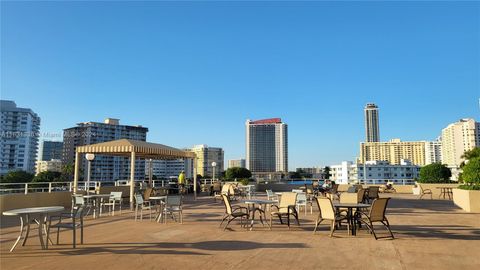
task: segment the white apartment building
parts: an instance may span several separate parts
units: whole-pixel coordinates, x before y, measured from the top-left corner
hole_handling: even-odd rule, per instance
[[[331,180],[333,180],[339,184],[351,184],[355,183],[366,184],[384,184],[390,182],[397,184],[412,184],[415,178],[419,178],[420,166],[414,165],[409,160],[402,160],[401,164],[393,165],[386,161],[368,161],[364,164],[349,162],[351,161],[343,161],[341,164],[330,166]]]
[[[442,142],[442,162],[452,168],[458,167],[462,163],[463,159],[461,157],[464,153],[476,147],[480,147],[480,123],[475,121],[474,119],[460,119],[459,121],[451,124],[442,130],[441,138]]]
[[[192,160],[176,159],[174,160],[152,160],[152,176],[156,176],[157,179],[166,178],[177,178],[180,173],[184,170],[186,178],[193,178],[192,164]],[[148,159],[145,163],[145,168],[146,180],[149,176],[150,162]]]
[[[442,144],[440,138],[435,141],[426,141],[425,144],[425,165],[428,165],[434,163],[441,163],[442,161],[442,148],[441,150]]]
[[[228,168],[238,167],[242,168],[246,168],[246,160],[244,159],[236,159],[232,160],[228,160]]]
[[[50,160],[37,160],[36,163],[36,175],[37,175],[42,172],[49,171],[58,172],[62,172],[62,161],[59,159],[52,159]]]
[[[12,171],[17,170],[21,170],[33,173],[35,172],[35,165],[38,147],[40,124],[40,117],[30,109],[17,107],[15,101],[4,100],[0,100],[0,110],[1,114],[0,121],[1,128],[0,141],[0,176]]]

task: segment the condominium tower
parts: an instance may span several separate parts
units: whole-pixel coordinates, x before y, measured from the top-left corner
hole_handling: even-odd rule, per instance
[[[458,121],[449,125],[442,130],[441,141],[442,139],[442,159],[443,163],[451,167],[456,167],[460,165],[463,160],[461,157],[465,152],[470,150],[476,147],[480,147],[480,123],[475,121],[474,119],[462,119]]]
[[[18,170],[26,171],[31,173],[35,173],[35,165],[38,147],[40,123],[40,117],[30,109],[17,107],[15,101],[4,100],[0,100],[1,122],[0,155],[0,175],[3,175],[11,171]]]
[[[271,119],[267,119],[254,121],[248,120],[246,122],[246,165],[253,175],[260,178],[278,178],[280,175],[288,172],[288,128],[287,124],[283,123],[280,118],[273,118]]]
[[[63,142],[59,141],[43,141],[41,145],[40,150],[39,160],[46,161],[48,161],[53,159],[62,160]]]
[[[228,168],[238,167],[242,168],[246,168],[246,160],[244,159],[237,159],[233,160],[228,160]]]
[[[224,170],[224,152],[222,148],[216,147],[211,147],[204,145],[196,145],[191,148],[185,149],[183,150],[187,151],[194,152],[197,158],[197,173],[205,177],[213,177],[213,171],[215,171],[215,177],[218,178]],[[212,165],[212,164],[214,162],[216,163],[215,170]]]
[[[366,135],[365,142],[379,142],[380,140],[379,129],[379,116],[378,109],[377,105],[376,105],[372,103],[368,103],[365,107],[364,109],[365,123],[365,129]]]
[[[426,146],[425,148],[426,141],[413,141],[405,142],[398,139],[393,139],[387,142],[364,142],[360,143],[360,153],[359,162],[362,164],[367,161],[388,161],[390,164],[395,165],[401,164],[402,159],[411,161],[415,165],[423,166],[426,165]]]
[[[119,119],[107,118],[104,123],[96,122],[88,122],[80,123],[75,127],[64,129],[64,139],[62,161],[63,164],[74,164],[75,158],[75,150],[77,146],[87,145],[121,139],[129,139],[141,141],[146,141],[147,128],[140,126],[136,126],[120,125]],[[124,157],[101,155],[95,155],[95,159],[92,161],[91,172],[91,181],[100,181],[104,180],[109,181],[129,179],[130,167],[130,162],[128,157]],[[138,159],[136,164],[135,179],[144,179],[145,175],[145,161]],[[86,179],[87,165],[85,157],[81,156],[80,164],[81,172],[83,171],[83,178]]]

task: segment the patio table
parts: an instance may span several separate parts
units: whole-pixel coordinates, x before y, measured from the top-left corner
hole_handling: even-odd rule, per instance
[[[167,196],[153,196],[148,198],[150,199],[148,200],[155,200],[160,202],[157,205],[158,211],[159,213],[155,219],[157,222],[158,224],[161,221],[163,209],[162,205],[163,206],[162,202],[164,202],[166,200]]]
[[[439,199],[443,194],[443,199],[447,199],[446,198],[447,195],[450,201],[451,200],[453,196],[453,188],[451,187],[438,187],[436,188],[441,190],[440,192]]]
[[[254,185],[240,185],[238,186],[237,187],[237,188],[245,190],[246,193],[248,197],[248,199],[251,199],[252,188],[256,186]]]
[[[251,200],[245,200],[244,203],[248,205],[250,217],[250,231],[251,229],[252,231],[255,218],[255,214],[258,210],[259,214],[260,220],[263,226],[264,226],[264,224],[263,219],[267,220],[266,219],[265,211],[266,205],[271,204],[269,205],[276,203],[275,201],[269,200],[253,200],[249,199]],[[256,205],[260,205],[257,208]],[[262,216],[263,214],[263,218],[262,220]],[[263,205],[263,210],[262,208]]]
[[[46,249],[45,244],[43,237],[43,233],[47,234],[46,233],[46,226],[45,221],[49,214],[63,211],[66,209],[62,206],[51,206],[47,207],[37,207],[16,209],[2,212],[4,216],[20,216],[20,233],[10,251],[12,252],[22,237],[24,238],[22,245],[23,246],[25,245],[29,235],[30,229],[30,225],[33,221],[38,224],[38,231],[41,247],[42,249]],[[25,237],[23,234],[25,229]],[[47,242],[49,239],[46,239]]]
[[[101,201],[105,198],[109,199],[110,198],[110,194],[93,194],[91,195],[83,195],[83,198],[88,200],[91,199],[92,199],[94,204],[93,213],[93,217],[94,219],[100,216],[101,215],[97,215],[97,207],[98,209],[98,213],[100,213],[100,209]]]
[[[333,202],[333,206],[338,209],[339,208],[347,208],[347,221],[349,222],[351,230],[351,235],[355,236],[356,234],[356,218],[353,213],[353,211],[354,207],[357,211],[362,208],[366,208],[370,207],[370,204],[360,203],[339,203]]]

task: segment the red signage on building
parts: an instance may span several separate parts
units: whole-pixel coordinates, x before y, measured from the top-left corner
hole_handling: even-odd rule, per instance
[[[281,123],[281,118],[269,118],[271,119],[267,119],[252,121],[251,124],[268,124]]]

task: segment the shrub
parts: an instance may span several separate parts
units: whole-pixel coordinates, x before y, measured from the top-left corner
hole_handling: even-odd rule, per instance
[[[248,169],[244,168],[237,167],[233,167],[226,170],[225,177],[227,179],[233,179],[238,178],[236,179],[246,178],[250,178],[252,175],[250,171]]]
[[[0,178],[1,181],[0,182],[5,183],[20,183],[31,182],[34,177],[34,175],[30,173],[24,171],[18,170],[20,171],[11,171],[9,172],[5,175]]]
[[[243,186],[244,184],[244,186],[249,184],[250,180],[246,178],[242,179],[241,178],[240,182]]]
[[[448,179],[451,177],[451,172],[449,168],[442,164],[438,163],[434,163],[425,166],[420,169],[420,177],[418,182],[423,183],[447,183],[452,182]]]
[[[463,168],[462,176],[462,180],[467,184],[465,185],[460,186],[461,189],[474,190],[480,190],[480,157],[475,157],[477,158],[470,159]]]

